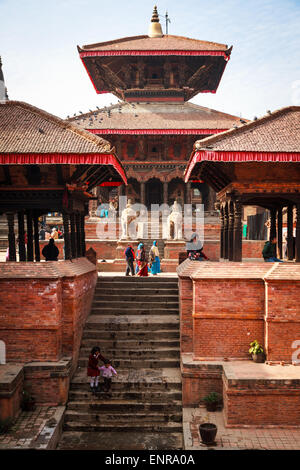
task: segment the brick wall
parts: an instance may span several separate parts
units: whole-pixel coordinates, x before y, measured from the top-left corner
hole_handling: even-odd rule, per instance
[[[300,281],[295,279],[286,280],[274,279],[270,279],[266,281],[266,337],[267,359],[271,361],[279,361],[292,362],[292,355],[295,350],[292,347],[293,342],[297,340],[300,341]]]
[[[73,355],[78,347],[84,322],[89,310],[97,277],[96,268],[85,257],[72,262],[68,261],[41,263],[1,263],[0,278],[0,339],[5,342],[7,362],[51,361],[57,361],[65,354]]]
[[[264,341],[264,323],[263,319],[264,309],[264,284],[262,280],[240,279],[198,279],[193,281],[193,298],[194,302],[193,315],[193,348],[194,358],[204,360],[243,359],[249,359],[249,342],[256,338],[262,345]]]

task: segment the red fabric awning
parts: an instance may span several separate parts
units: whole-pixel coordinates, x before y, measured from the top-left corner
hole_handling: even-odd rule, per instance
[[[116,157],[111,154],[98,154],[94,153],[84,154],[48,154],[38,153],[22,154],[18,153],[14,154],[13,153],[5,154],[1,153],[0,156],[0,165],[14,165],[19,164],[23,165],[36,164],[40,165],[47,164],[63,164],[78,165],[82,164],[93,165],[111,165],[119,175],[122,181],[127,185],[127,180],[124,169]]]
[[[86,128],[86,130],[93,134],[100,134],[104,135],[108,134],[137,135],[181,135],[210,135],[224,132],[229,129],[92,129]]]
[[[230,56],[223,51],[201,50],[203,51],[191,50],[110,50],[112,51],[106,50],[104,51],[84,51],[79,53],[81,58],[89,57],[104,56],[164,56],[168,55],[185,56],[223,56],[226,61],[230,60]]]
[[[228,152],[204,151],[196,151],[191,157],[187,167],[185,171],[185,182],[188,182],[192,172],[196,164],[207,161],[222,162],[268,162],[273,163],[280,162],[278,163],[291,162],[300,162],[300,153],[278,152],[254,152],[232,151]]]

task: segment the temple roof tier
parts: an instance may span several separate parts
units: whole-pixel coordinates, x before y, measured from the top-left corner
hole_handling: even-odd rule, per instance
[[[209,135],[213,133],[221,132],[235,125],[240,124],[240,118],[235,116],[190,103],[129,103],[123,102],[114,105],[70,118],[70,120],[85,128],[92,133],[101,134],[137,134],[190,134]]]

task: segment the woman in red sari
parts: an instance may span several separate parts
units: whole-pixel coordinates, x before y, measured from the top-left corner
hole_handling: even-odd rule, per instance
[[[148,262],[145,251],[143,243],[140,243],[138,247],[137,254],[137,262],[139,270],[137,274],[139,276],[148,276]]]

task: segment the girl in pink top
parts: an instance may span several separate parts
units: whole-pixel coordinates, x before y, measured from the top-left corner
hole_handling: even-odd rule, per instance
[[[104,380],[104,391],[108,393],[111,387],[112,378],[113,374],[117,377],[117,373],[113,367],[111,366],[110,361],[106,360],[105,363],[105,365],[101,367],[99,367],[99,369]]]

